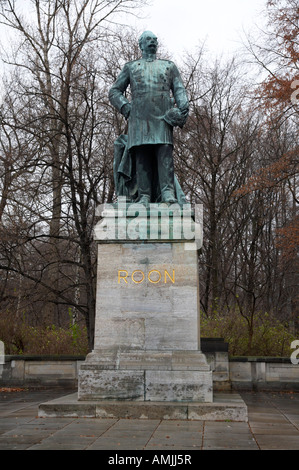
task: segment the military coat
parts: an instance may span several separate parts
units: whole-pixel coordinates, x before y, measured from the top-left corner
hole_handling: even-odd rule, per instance
[[[109,97],[111,104],[122,113],[124,106],[130,102],[125,95],[126,90],[130,85],[131,93],[131,110],[128,122],[128,149],[137,146],[151,144],[173,144],[173,127],[165,121],[164,117],[166,112],[170,110],[176,104],[179,109],[188,106],[188,97],[179,72],[176,66],[172,61],[156,59],[152,60],[142,58],[138,60],[126,63],[119,75],[115,83],[110,90]]]

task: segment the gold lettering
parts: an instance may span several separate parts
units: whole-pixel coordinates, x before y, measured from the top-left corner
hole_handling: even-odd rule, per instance
[[[120,280],[123,279],[127,285],[128,282],[127,279],[126,279],[128,275],[128,271],[124,270],[119,270],[118,273],[118,284],[120,284]],[[125,273],[125,276],[121,276],[121,273]]]
[[[161,274],[160,271],[156,270],[151,270],[148,274],[148,280],[152,283],[156,284],[160,282],[161,278]],[[152,275],[150,274],[155,272],[158,273],[159,277],[158,280],[153,281],[150,276]]]
[[[145,277],[143,272],[141,270],[137,270],[133,272],[131,277],[133,282],[137,284],[139,284],[143,282],[144,281],[144,277]],[[134,278],[134,274],[136,273],[141,273],[142,275],[142,279],[140,280],[135,280]]]
[[[154,284],[158,284],[162,278],[162,273],[158,270],[154,269],[148,272],[147,278],[150,283]],[[145,273],[141,270],[134,270],[130,277],[132,281],[136,284],[141,284],[145,279]],[[118,270],[118,284],[120,284],[122,279],[128,285],[128,279],[129,274],[127,270]],[[173,268],[172,272],[172,276],[167,270],[164,270],[164,281],[165,285],[169,279],[175,285],[175,271]]]
[[[172,278],[170,275],[167,270],[165,270],[164,275],[164,283],[168,282],[167,281],[167,275],[173,284],[174,282],[175,284],[175,271],[173,268],[173,273]]]

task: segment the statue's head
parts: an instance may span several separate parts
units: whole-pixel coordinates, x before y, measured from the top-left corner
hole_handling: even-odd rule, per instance
[[[156,53],[158,46],[158,41],[156,35],[150,31],[145,31],[141,36],[139,39],[139,46],[142,52],[149,53]]]

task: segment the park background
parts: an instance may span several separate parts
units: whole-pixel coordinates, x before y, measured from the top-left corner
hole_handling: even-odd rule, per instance
[[[92,237],[99,204],[115,201],[113,170],[113,142],[119,135],[126,132],[126,121],[111,107],[107,93],[125,62],[139,58],[138,39],[144,28],[143,14],[152,10],[154,3],[135,0],[34,0],[25,2],[4,0],[0,4],[0,16],[3,46],[1,50],[0,171],[0,340],[4,342],[6,354],[85,354],[92,349],[94,328],[96,277],[96,247]],[[199,256],[201,335],[205,337],[220,337],[229,343],[229,355],[291,356],[291,342],[299,337],[298,284],[298,107],[299,99],[298,46],[299,10],[297,0],[260,1],[259,19],[262,25],[243,32],[243,39],[228,52],[217,54],[199,27],[192,48],[188,43],[185,31],[174,24],[172,30],[183,46],[178,57],[175,42],[166,43],[166,30],[160,42],[159,57],[173,59],[179,67],[190,98],[190,116],[183,130],[175,129],[175,171],[190,204],[203,204],[204,240]],[[189,17],[204,16],[203,3],[189,0],[183,4]],[[214,16],[219,19],[223,13],[215,7]],[[164,16],[164,22],[170,30],[171,25]],[[172,13],[178,8],[173,1]],[[183,15],[181,6],[176,16]]]

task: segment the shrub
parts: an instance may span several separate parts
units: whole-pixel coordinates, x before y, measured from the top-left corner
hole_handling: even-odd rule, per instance
[[[237,310],[228,312],[216,313],[208,318],[201,314],[201,337],[222,337],[229,345],[229,355],[234,356],[275,356],[280,357],[285,356],[290,357],[292,351],[290,347],[291,343],[295,338],[284,324],[267,313],[258,315],[254,319],[251,339],[246,319]],[[68,328],[62,328],[54,325],[48,326],[31,326],[26,323],[25,318],[17,321],[9,312],[0,312],[0,340],[5,344],[5,354],[64,355],[86,355],[88,351],[87,329],[79,323],[70,323]]]
[[[292,341],[296,338],[283,323],[267,313],[256,315],[254,319],[251,338],[248,322],[237,310],[223,313],[216,313],[211,317],[207,318],[202,313],[201,318],[201,337],[222,337],[229,345],[229,354],[232,356],[265,356],[290,357],[292,350],[290,347]]]
[[[12,320],[8,311],[4,316],[3,311],[0,315],[0,339],[4,342],[5,348],[5,354],[23,354],[46,355],[57,355],[61,354],[70,355],[85,355],[88,351],[88,344],[86,328],[79,324],[70,325],[69,328],[58,327],[54,325],[48,326],[31,326],[27,324],[24,317],[21,321]]]

